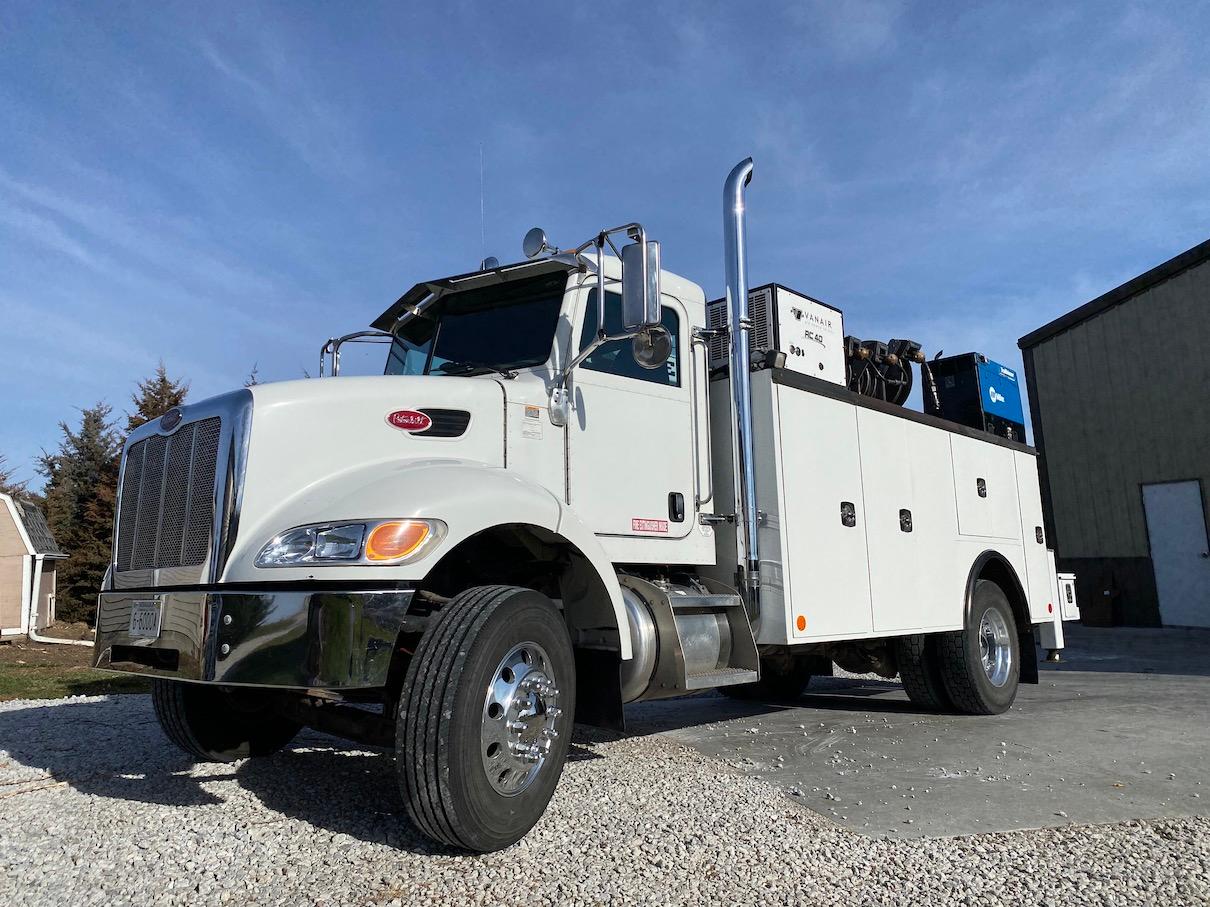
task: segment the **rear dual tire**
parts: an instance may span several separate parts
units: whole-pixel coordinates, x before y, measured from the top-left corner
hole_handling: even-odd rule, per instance
[[[1010,603],[1000,586],[988,580],[977,580],[964,630],[958,633],[938,634],[937,645],[941,675],[948,698],[956,709],[967,714],[999,714],[1011,707],[1017,693],[1021,660],[1020,641]]]
[[[896,641],[896,652],[901,680],[910,700],[920,708],[937,711],[955,710],[967,714],[989,715],[1002,713],[1012,705],[1018,690],[1021,654],[1020,641],[1010,603],[1002,588],[989,580],[977,580],[963,631],[899,637]]]

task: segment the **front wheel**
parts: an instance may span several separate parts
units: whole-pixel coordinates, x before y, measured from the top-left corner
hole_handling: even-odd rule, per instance
[[[152,682],[152,698],[155,714],[166,736],[181,749],[198,760],[208,762],[230,762],[244,758],[270,755],[287,745],[301,729],[301,725],[281,717],[272,699],[262,691],[230,689],[156,678]]]
[[[958,710],[970,714],[1000,714],[1011,706],[1017,693],[1020,667],[1020,642],[1010,604],[1001,587],[990,581],[980,580],[976,582],[964,631],[937,635],[938,654],[944,688],[949,699]]]
[[[430,838],[468,851],[491,852],[516,844],[542,816],[559,780],[569,747],[575,704],[574,657],[565,623],[555,605],[541,593],[517,587],[491,586],[472,588],[454,597],[434,617],[421,640],[407,670],[396,733],[396,766],[402,797],[413,823]]]

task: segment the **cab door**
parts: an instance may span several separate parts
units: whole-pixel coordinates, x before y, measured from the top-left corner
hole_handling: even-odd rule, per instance
[[[583,361],[573,374],[568,425],[567,490],[570,507],[597,535],[675,539],[687,537],[694,525],[694,466],[689,333],[689,320],[682,302],[664,293],[662,323],[673,339],[673,351],[667,362],[654,370],[645,369],[634,360],[630,339],[604,344]],[[596,288],[583,294],[575,334],[577,351],[587,347],[595,335],[597,316]],[[606,290],[606,332],[621,333],[621,296]]]

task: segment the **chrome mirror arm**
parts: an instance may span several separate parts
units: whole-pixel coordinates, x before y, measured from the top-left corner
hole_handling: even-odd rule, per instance
[[[330,376],[335,377],[339,376],[340,358],[340,350],[345,341],[379,343],[393,341],[394,335],[390,333],[374,330],[362,330],[335,338],[329,338],[321,348],[319,376],[324,378],[325,360],[330,354],[332,366]]]

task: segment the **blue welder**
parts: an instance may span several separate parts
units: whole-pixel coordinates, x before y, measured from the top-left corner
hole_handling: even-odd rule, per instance
[[[927,392],[924,397],[925,411],[942,418],[1013,440],[1024,442],[1025,434],[1021,388],[1017,372],[978,353],[969,353],[929,361],[937,392],[935,401]]]

